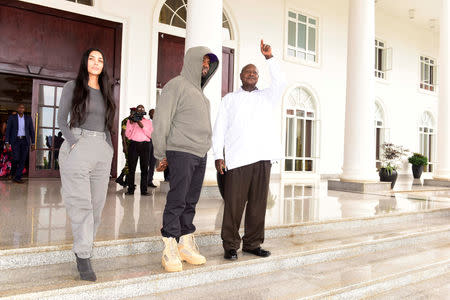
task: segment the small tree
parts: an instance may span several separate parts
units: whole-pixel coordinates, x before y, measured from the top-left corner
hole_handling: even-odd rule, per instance
[[[400,145],[396,145],[391,143],[385,143],[381,145],[382,152],[381,159],[381,167],[387,170],[388,174],[392,174],[392,171],[397,169],[401,166],[403,158],[408,155],[409,150]]]

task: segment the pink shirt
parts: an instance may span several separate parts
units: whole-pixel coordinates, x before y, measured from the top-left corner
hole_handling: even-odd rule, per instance
[[[152,121],[144,118],[141,121],[144,126],[142,129],[139,125],[140,124],[133,122],[132,124],[129,119],[127,122],[125,134],[128,139],[133,141],[142,142],[146,141],[149,142],[151,138],[151,134],[153,131]]]

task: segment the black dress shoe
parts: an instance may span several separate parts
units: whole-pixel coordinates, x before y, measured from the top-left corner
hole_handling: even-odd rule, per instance
[[[124,194],[129,195],[134,195],[134,191],[131,191],[129,190]]]
[[[248,249],[244,249],[241,251],[253,254],[257,256],[263,257],[267,257],[271,255],[270,251],[265,250],[260,247],[257,248],[252,250]]]
[[[152,183],[152,182],[148,184],[148,187],[154,188],[158,187]]]
[[[90,258],[85,259],[81,258],[80,258],[75,254],[76,256],[77,268],[80,275],[81,280],[90,281],[96,281],[96,275],[93,270],[91,265]]]
[[[13,178],[13,180],[12,178],[13,182],[21,184],[25,183],[23,182],[26,182],[21,179],[19,179]]]
[[[237,251],[233,249],[229,250],[225,250],[224,254],[224,258],[230,260],[234,260],[238,259]]]
[[[123,187],[126,187],[127,185],[127,184],[123,179],[119,177],[120,178],[118,178],[114,181]]]

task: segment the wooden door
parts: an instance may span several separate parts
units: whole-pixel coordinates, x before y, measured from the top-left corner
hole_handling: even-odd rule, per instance
[[[180,74],[183,66],[184,58],[185,38],[174,36],[159,32],[157,80],[157,88],[163,88],[168,81]],[[220,62],[222,65],[222,97],[226,94],[233,91],[234,73],[234,50],[223,46],[222,51],[222,58]]]

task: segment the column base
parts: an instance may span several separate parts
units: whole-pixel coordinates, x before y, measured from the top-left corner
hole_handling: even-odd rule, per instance
[[[424,185],[429,186],[446,187],[450,187],[450,179],[444,178],[436,178],[436,177],[432,179],[425,179],[424,181]]]
[[[362,181],[358,181],[336,180],[328,180],[328,190],[344,191],[353,192],[360,192],[365,193],[370,192],[391,191],[390,185],[391,187],[391,182],[384,182]]]

